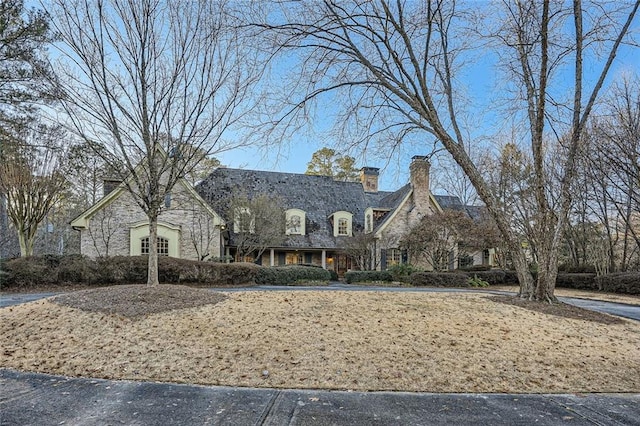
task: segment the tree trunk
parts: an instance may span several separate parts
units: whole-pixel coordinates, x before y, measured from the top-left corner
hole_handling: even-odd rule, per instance
[[[159,284],[158,267],[158,256],[157,233],[157,213],[154,214],[150,213],[149,216],[149,248],[148,271],[148,276],[147,285],[151,286]]]
[[[18,226],[18,236],[21,254],[21,257],[27,257],[33,255],[33,249],[35,240],[35,236],[36,232],[30,228],[24,228],[24,226]]]

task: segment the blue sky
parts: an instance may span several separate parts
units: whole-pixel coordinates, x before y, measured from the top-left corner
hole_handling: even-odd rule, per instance
[[[380,185],[381,190],[394,190],[408,182],[408,165],[412,156],[426,154],[431,150],[431,144],[423,148],[418,145],[404,147],[403,152],[390,159],[370,152],[341,152],[339,144],[329,138],[329,130],[331,123],[326,121],[326,117],[331,115],[333,103],[330,96],[319,101],[316,116],[324,117],[315,121],[309,128],[295,134],[278,149],[254,148],[237,149],[215,156],[228,167],[297,173],[304,173],[313,153],[324,146],[336,147],[339,152],[354,156],[358,167],[365,166],[381,168]],[[503,85],[495,80],[496,73],[491,59],[486,57],[467,69],[464,82],[468,90],[472,88],[468,94],[476,104],[477,114],[472,114],[474,119],[485,118],[482,122],[473,124],[471,132],[478,137],[499,131],[501,127],[508,127],[510,123],[496,122],[499,116],[486,112],[492,109],[491,103],[496,95],[495,90]],[[629,46],[622,46],[617,56],[601,94],[605,93],[610,83],[625,74],[637,75],[640,64],[640,49]],[[586,77],[594,80],[601,68],[600,63],[585,62]],[[637,16],[631,32],[638,32],[640,25]],[[424,135],[425,142],[433,139],[430,135]],[[584,88],[590,92],[591,84]]]
[[[215,155],[227,167],[300,173],[304,173],[313,153],[325,146],[335,147],[341,153],[354,156],[358,167],[365,166],[381,168],[380,185],[381,190],[394,190],[406,183],[408,179],[408,166],[412,156],[427,154],[431,151],[431,142],[433,138],[429,135],[423,135],[426,146],[422,146],[418,143],[404,146],[401,152],[391,158],[385,157],[373,152],[354,152],[341,151],[341,147],[330,137],[331,119],[334,103],[330,95],[318,100],[315,120],[310,127],[298,132],[279,146],[267,148],[253,147],[233,150]],[[492,110],[492,104],[502,83],[494,81],[496,74],[491,55],[484,55],[468,68],[464,78],[464,82],[473,101],[472,116],[475,121],[469,127],[475,138],[498,131],[509,124],[497,120],[498,115],[486,112]],[[637,48],[623,47],[620,51],[608,79],[608,83],[626,73],[636,74],[640,66],[640,52]],[[592,66],[588,62],[585,66],[586,72],[599,70],[599,66]],[[27,7],[37,6],[38,0],[26,0]],[[638,32],[640,25],[637,18],[631,31]],[[276,64],[281,68],[287,68],[287,64]],[[439,166],[434,163],[434,170]]]

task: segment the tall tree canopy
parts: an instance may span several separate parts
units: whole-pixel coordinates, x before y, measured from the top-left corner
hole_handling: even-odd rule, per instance
[[[98,0],[53,0],[50,10],[56,30],[63,42],[61,49],[61,84],[65,94],[65,106],[77,133],[85,140],[99,140],[106,150],[102,154],[107,164],[123,163],[121,178],[135,201],[148,217],[150,242],[148,284],[157,284],[157,220],[164,206],[164,200],[179,180],[189,173],[204,157],[245,144],[243,137],[225,138],[226,131],[238,123],[251,104],[254,84],[260,79],[262,71],[259,49],[248,49],[247,44],[258,40],[246,38],[237,19],[232,1]]]
[[[33,129],[26,128],[16,136],[18,140],[4,146],[0,156],[0,191],[6,196],[8,217],[16,230],[19,240],[21,256],[32,256],[37,229],[53,206],[60,201],[67,184],[67,180],[62,172],[62,165],[65,160],[65,150],[63,144],[65,133],[59,126],[55,127],[40,125]]]
[[[334,149],[325,147],[313,153],[311,160],[307,165],[307,169],[305,174],[314,175],[330,176],[339,181],[348,181],[355,182],[359,181],[359,170],[354,167],[355,160],[352,156],[338,154]]]
[[[0,128],[6,136],[7,126],[11,126],[16,120],[23,121],[26,113],[32,113],[35,104],[42,103],[55,98],[55,88],[51,83],[52,73],[45,56],[46,48],[51,39],[50,23],[47,16],[44,12],[33,9],[26,11],[22,0],[1,0],[0,5]]]
[[[548,0],[493,3],[481,8],[474,3],[434,0],[420,1],[359,0],[345,1],[324,0],[279,3],[282,7],[275,13],[262,13],[256,16],[256,26],[270,36],[275,49],[299,55],[300,63],[290,67],[299,75],[288,80],[299,82],[286,97],[283,116],[294,125],[296,118],[308,116],[307,105],[333,91],[332,101],[341,109],[342,123],[360,129],[361,140],[378,139],[385,146],[394,147],[408,137],[420,137],[430,145],[434,137],[464,172],[492,216],[511,254],[521,286],[520,294],[522,298],[553,301],[559,248],[572,199],[571,184],[575,176],[575,160],[585,125],[618,51],[636,15],[640,2],[552,2]],[[516,139],[530,152],[532,170],[533,216],[538,252],[536,282],[530,272],[528,254],[521,245],[521,236],[513,229],[513,212],[494,191],[472,151],[487,149],[466,119],[484,113],[501,114],[500,119],[522,123]],[[505,111],[483,102],[492,96],[466,97],[465,77],[474,74],[473,66],[480,57],[495,61],[494,84],[511,96]],[[583,66],[589,60],[588,74]],[[552,187],[552,174],[558,184]]]

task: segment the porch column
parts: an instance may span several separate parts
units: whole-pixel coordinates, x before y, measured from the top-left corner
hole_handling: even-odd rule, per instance
[[[322,268],[325,269],[326,269],[326,250],[322,250],[322,257],[321,255],[322,263]]]
[[[270,266],[274,266],[275,264],[274,249],[270,249]]]

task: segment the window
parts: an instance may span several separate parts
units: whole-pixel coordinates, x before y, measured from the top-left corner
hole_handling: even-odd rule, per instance
[[[348,220],[345,218],[342,218],[338,219],[338,235],[348,235]]]
[[[331,224],[333,228],[333,234],[335,237],[340,236],[352,236],[352,219],[353,215],[346,211],[339,211],[332,214],[330,218]]]
[[[287,235],[305,235],[305,223],[306,219],[305,212],[301,210],[297,209],[288,209],[285,213],[286,223],[285,230]]]
[[[158,250],[160,255],[164,255],[172,257],[180,257],[180,248],[181,236],[180,227],[164,222],[158,222],[157,231]],[[149,236],[150,232],[149,228],[148,221],[142,221],[137,223],[132,224],[129,230],[129,247],[131,256],[137,256],[149,253]]]
[[[294,215],[290,217],[289,226],[289,230],[291,234],[299,234],[300,232],[301,219],[299,215]]]
[[[371,214],[367,214],[366,217],[366,231],[368,232],[372,232],[373,229],[372,216]]]
[[[402,255],[401,250],[397,249],[398,248],[394,248],[392,249],[388,249],[387,252],[387,267],[388,267],[401,264],[402,259]]]
[[[304,257],[302,253],[296,253],[287,253],[286,256],[285,264],[289,265],[302,264],[304,263]]]
[[[255,219],[251,212],[247,207],[241,207],[236,209],[234,217],[234,232],[239,233],[243,232],[254,233],[255,231]]]
[[[157,246],[159,256],[169,256],[169,241],[166,239],[161,237],[157,237]],[[150,241],[149,237],[141,238],[141,255],[148,255],[150,251]]]

